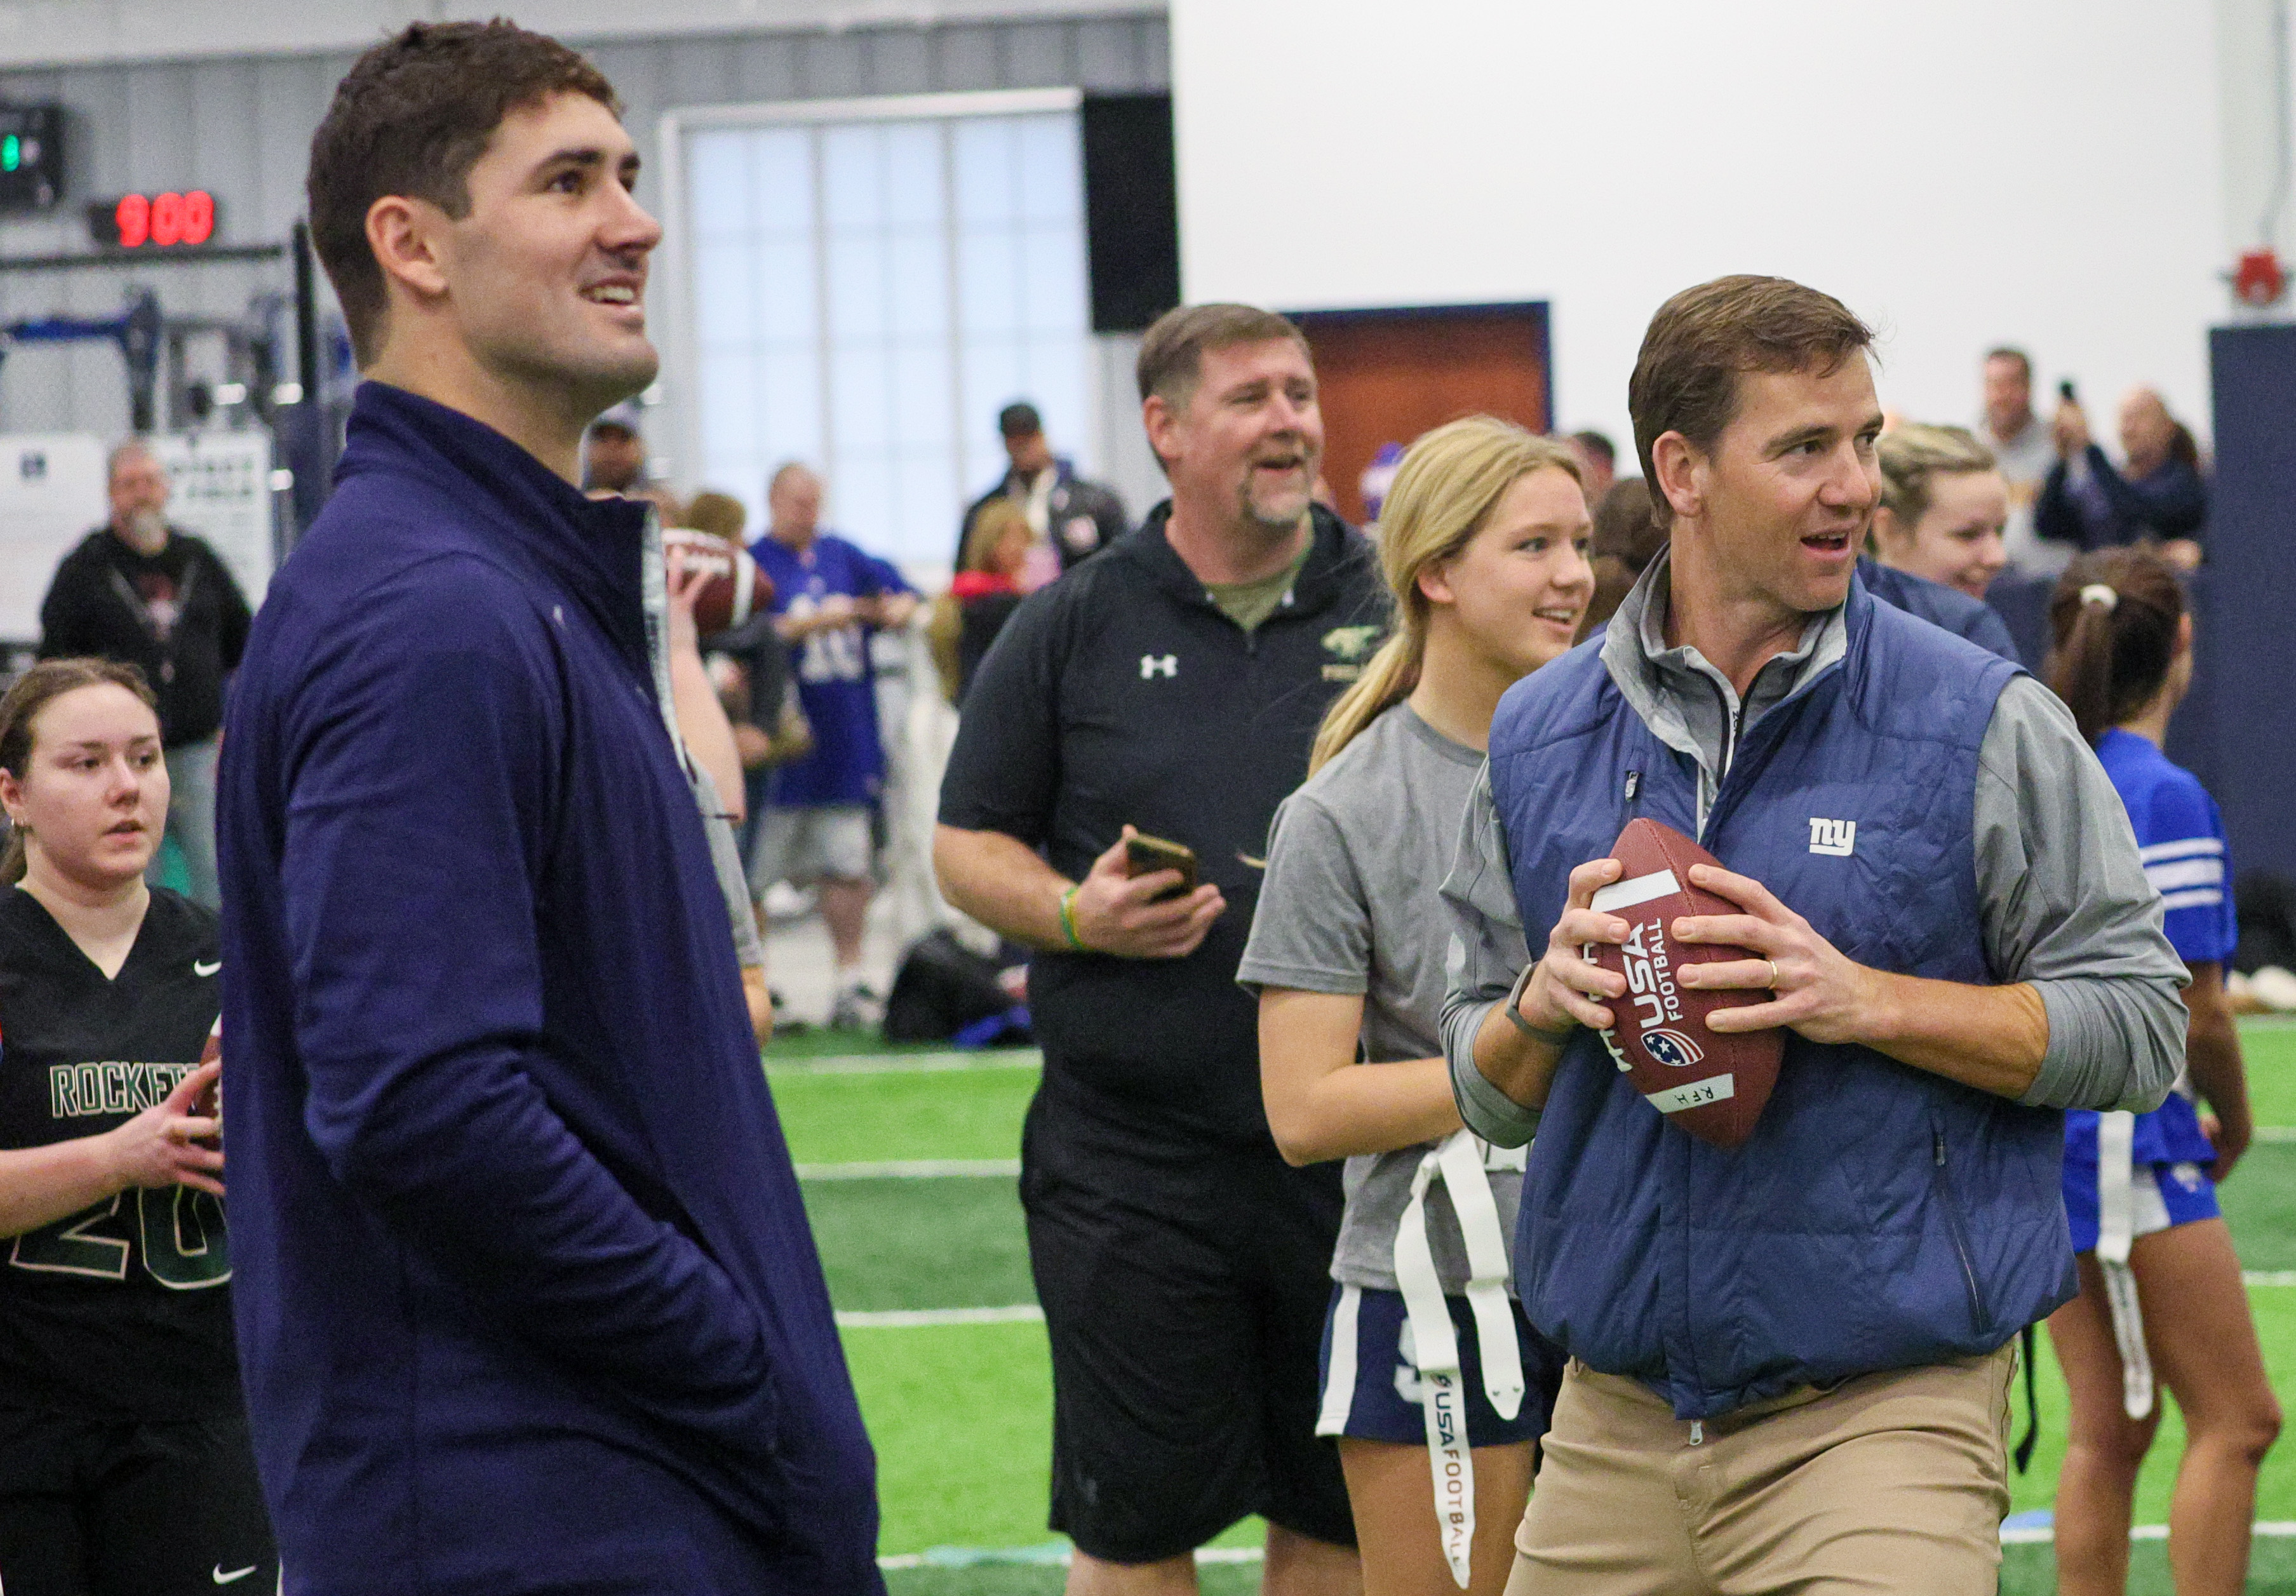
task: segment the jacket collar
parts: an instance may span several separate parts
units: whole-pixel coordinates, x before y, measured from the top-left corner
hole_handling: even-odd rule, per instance
[[[466,413],[388,384],[368,380],[358,386],[335,479],[338,487],[370,471],[415,472],[474,512],[464,530],[480,544],[534,569],[590,612],[607,634],[649,679],[655,675],[649,650],[644,551],[652,540],[650,504],[624,499],[590,500],[518,444]]]
[[[1274,621],[1316,614],[1343,595],[1342,578],[1353,566],[1370,560],[1369,545],[1363,537],[1337,515],[1319,503],[1311,506],[1312,529],[1309,552],[1292,586],[1292,603],[1270,618]],[[1170,545],[1166,532],[1173,504],[1168,498],[1150,512],[1139,528],[1115,545],[1144,566],[1158,585],[1185,605],[1218,610],[1203,584]]]
[[[1723,680],[1717,670],[1686,647],[1668,648],[1662,640],[1665,608],[1669,600],[1670,551],[1662,549],[1613,613],[1600,646],[1603,668],[1632,709],[1662,742],[1704,765],[1705,759],[1679,701],[1686,675],[1694,672]],[[1845,603],[1812,617],[1796,650],[1771,663],[1792,662],[1783,690],[1758,694],[1757,716],[1802,693],[1847,659],[1863,638],[1874,601],[1854,575]]]

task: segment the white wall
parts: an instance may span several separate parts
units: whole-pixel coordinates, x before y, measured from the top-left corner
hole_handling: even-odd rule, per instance
[[[1881,329],[1883,400],[1917,420],[1972,420],[1981,350],[2000,340],[2029,348],[2046,385],[2073,376],[2095,410],[2139,380],[2160,385],[2181,415],[2206,429],[2205,327],[2225,313],[2216,11],[2209,0],[1933,0],[1915,8],[1814,0],[1332,0],[1315,10],[1270,0],[1172,0],[1171,22],[1185,288],[1189,299],[1238,299],[1290,309],[1539,299],[1552,302],[1557,422],[1602,427],[1630,451],[1624,384],[1650,314],[1669,292],[1727,272],[1778,273],[1833,291]]]

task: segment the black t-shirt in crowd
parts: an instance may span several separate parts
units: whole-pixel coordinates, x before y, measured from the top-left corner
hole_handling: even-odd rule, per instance
[[[1194,849],[1201,880],[1220,887],[1228,907],[1195,953],[1181,960],[1136,960],[1089,954],[1038,954],[1031,967],[1030,1014],[1046,1053],[1045,1103],[1078,1112],[1142,1152],[1268,1143],[1259,1080],[1254,1002],[1234,984],[1276,806],[1303,781],[1313,738],[1332,698],[1355,678],[1384,630],[1389,605],[1372,546],[1337,518],[1317,509],[1312,546],[1286,601],[1250,635],[1222,612],[1166,540],[1167,503],[1136,531],[1030,597],[1004,628],[969,687],[942,790],[939,819],[951,827],[999,831],[1041,848],[1055,871],[1079,880],[1128,824]]]
[[[202,539],[174,529],[157,554],[142,554],[105,527],[89,534],[61,563],[42,605],[41,657],[98,656],[139,666],[156,693],[166,747],[175,749],[211,737],[221,724],[226,677],[241,661],[251,620],[246,601],[224,562]]]
[[[228,1256],[221,1204],[207,1194],[173,1187],[128,1190],[80,1212],[0,1243],[0,1403],[102,1418],[182,1418],[236,1406],[240,1400],[228,1289]],[[30,893],[0,887],[0,1147],[20,1150],[103,1133],[163,1099],[196,1065],[221,1005],[217,915],[173,893],[156,889],[135,945],[116,978],[108,980]]]

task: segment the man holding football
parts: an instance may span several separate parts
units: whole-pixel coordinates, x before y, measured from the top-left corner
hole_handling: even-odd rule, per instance
[[[2150,1107],[2166,1093],[2182,1055],[2181,972],[2108,782],[2059,701],[2019,669],[1868,596],[1853,575],[1879,489],[1869,329],[1833,298],[1779,279],[1734,276],[1678,293],[1652,319],[1629,386],[1637,447],[1671,540],[1600,638],[1516,685],[1502,704],[1446,894],[1458,927],[1445,1040],[1466,1123],[1493,1142],[1531,1146],[1515,1254],[1525,1311],[1572,1355],[1519,1545],[1518,1593],[1921,1590],[1973,1596],[1996,1585],[2014,1339],[2078,1288],[2057,1184],[2062,1108]],[[1768,995],[1715,1014],[1694,1038],[1711,1070],[1726,1073],[1753,1031],[1785,1030],[1776,1087],[1742,1147],[1710,1146],[1668,1120],[1603,1048],[1628,983],[1588,955],[1630,928],[1594,901],[1621,872],[1612,839],[1639,818],[1693,837],[1719,862],[1685,873],[1738,913],[1676,916],[1662,929],[1681,953],[1708,944],[1743,956],[1673,965],[1685,989],[1768,989]]]

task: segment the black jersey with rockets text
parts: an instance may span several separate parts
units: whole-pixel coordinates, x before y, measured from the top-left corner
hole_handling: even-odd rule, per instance
[[[227,1281],[229,1265],[221,1205],[214,1197],[176,1187],[127,1190],[83,1211],[0,1242],[0,1404],[104,1417],[189,1418],[239,1404]],[[0,887],[0,1148],[19,1149],[102,1134],[161,1100],[196,1065],[221,1004],[217,915],[169,891],[155,890],[135,944],[116,978],[108,980],[30,893]]]

